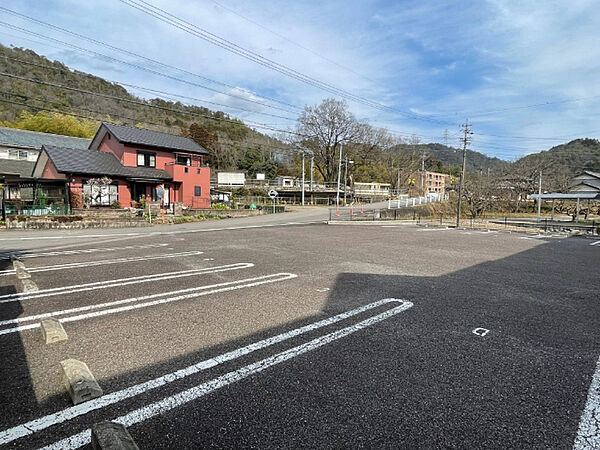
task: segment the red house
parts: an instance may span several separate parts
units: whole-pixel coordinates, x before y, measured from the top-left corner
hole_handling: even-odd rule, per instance
[[[163,184],[165,206],[177,201],[190,208],[210,208],[210,170],[205,163],[205,159],[208,154],[206,150],[189,138],[150,130],[107,123],[102,123],[92,141],[88,150],[75,149],[60,147],[44,146],[33,170],[33,177],[47,179],[65,179],[71,191],[89,195],[93,205],[110,205],[117,201],[125,208],[142,199],[158,201],[157,188]],[[112,184],[100,192],[92,192],[96,187],[86,183],[90,178],[99,178],[106,176],[112,180]]]

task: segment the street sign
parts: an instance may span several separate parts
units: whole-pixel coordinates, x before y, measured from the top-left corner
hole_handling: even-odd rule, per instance
[[[277,197],[278,196],[278,192],[276,190],[272,189],[268,192],[269,197],[273,199]]]

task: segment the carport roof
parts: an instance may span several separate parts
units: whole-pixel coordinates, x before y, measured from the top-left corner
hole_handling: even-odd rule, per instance
[[[17,175],[21,177],[31,177],[33,169],[35,165],[35,162],[23,160],[14,160],[2,159],[0,163],[0,175],[4,174]]]
[[[596,199],[596,198],[600,199],[600,194],[594,193],[547,193],[543,194],[531,194],[529,198],[536,200],[539,198],[543,199],[579,199]]]

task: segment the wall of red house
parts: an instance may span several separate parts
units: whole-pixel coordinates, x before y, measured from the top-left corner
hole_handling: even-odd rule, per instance
[[[206,208],[210,207],[210,169],[206,167],[175,165],[175,153],[156,149],[152,147],[130,145],[121,143],[107,132],[98,147],[98,150],[110,152],[117,156],[123,165],[131,167],[137,167],[137,151],[145,151],[155,153],[156,157],[156,169],[163,169],[173,176],[173,183],[164,182],[171,185],[171,201],[183,202],[185,206],[196,208]],[[200,186],[201,196],[195,196],[195,187]],[[120,190],[118,195],[121,196]]]
[[[123,208],[131,207],[131,192],[127,181],[113,178],[113,183],[117,183],[118,199],[119,202]],[[91,178],[96,178],[93,176],[74,176],[70,179],[72,180],[69,184],[69,188],[72,192],[83,193],[83,189],[82,187],[85,182]]]
[[[49,160],[48,159],[45,166],[41,176],[42,178],[57,179],[67,179],[66,175],[57,172],[57,171],[53,163]]]

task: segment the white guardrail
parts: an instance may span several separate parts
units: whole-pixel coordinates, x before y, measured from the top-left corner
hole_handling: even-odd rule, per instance
[[[395,199],[397,200],[389,199],[388,202],[388,209],[398,208],[403,207],[415,206],[428,203],[439,202],[447,200],[447,195],[443,196],[433,196],[415,197],[403,199]]]

